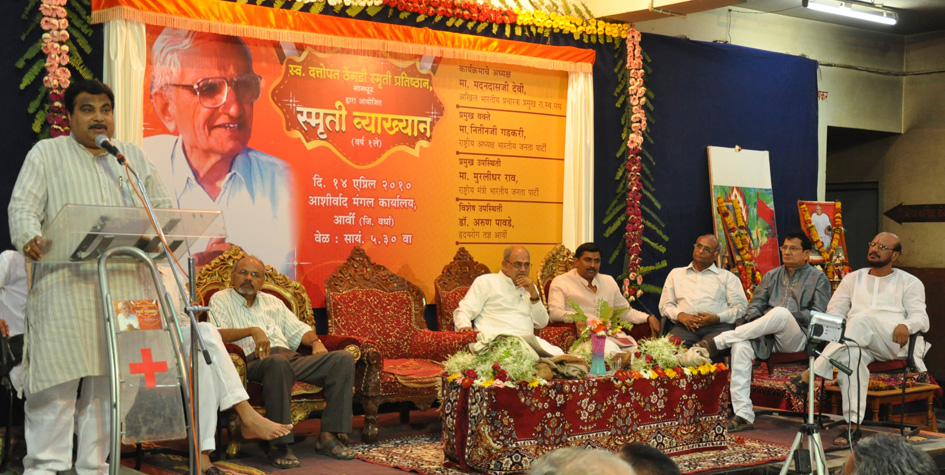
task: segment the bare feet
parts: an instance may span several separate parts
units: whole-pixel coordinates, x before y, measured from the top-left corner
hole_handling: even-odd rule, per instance
[[[244,439],[253,439],[272,440],[289,434],[292,430],[293,426],[290,424],[280,424],[267,419],[254,410],[247,401],[243,401],[234,406],[241,420],[241,427],[240,431]]]

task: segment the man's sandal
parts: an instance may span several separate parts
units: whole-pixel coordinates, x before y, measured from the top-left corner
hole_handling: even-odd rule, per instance
[[[275,467],[281,469],[296,468],[302,466],[299,460],[287,445],[279,444],[281,445],[273,445],[270,450],[268,456],[270,463]]]
[[[350,449],[336,437],[332,437],[325,442],[319,440],[316,444],[316,449],[318,453],[333,458],[341,460],[350,460],[355,457],[355,453]]]
[[[851,443],[855,443],[862,438],[862,430],[858,427],[851,432],[847,430],[842,431],[834,440],[834,444],[840,447],[849,447]]]
[[[807,399],[809,388],[809,384],[803,380],[801,374],[795,374],[784,384],[785,390],[796,398],[803,400]]]

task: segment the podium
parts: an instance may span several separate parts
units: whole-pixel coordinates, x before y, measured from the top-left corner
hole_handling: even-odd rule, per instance
[[[141,250],[154,261],[166,257],[159,238],[153,230],[145,208],[69,204],[62,207],[44,232],[44,243],[41,247],[43,263],[71,263],[98,259],[107,249],[122,246],[130,246]],[[176,257],[182,258],[196,241],[203,238],[226,238],[226,233],[221,211],[197,210],[155,209],[157,220],[161,224],[169,246]]]
[[[101,290],[101,308],[110,381],[111,437],[110,469],[114,472],[119,468],[120,443],[134,444],[192,437],[190,446],[194,447],[198,438],[191,414],[190,387],[181,328],[177,314],[183,302],[169,297],[154,261],[169,258],[146,208],[70,204],[63,207],[45,228],[37,272],[43,278],[57,279],[57,274],[84,281],[75,288],[94,292],[95,286]],[[159,209],[154,212],[174,259],[183,257],[198,239],[226,237],[221,211]]]

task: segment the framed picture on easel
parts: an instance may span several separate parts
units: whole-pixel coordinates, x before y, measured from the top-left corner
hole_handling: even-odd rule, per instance
[[[848,263],[846,243],[842,220],[841,201],[798,201],[798,207],[801,225],[803,229],[813,243],[813,247],[809,260],[813,264],[821,264],[825,263],[844,264]]]

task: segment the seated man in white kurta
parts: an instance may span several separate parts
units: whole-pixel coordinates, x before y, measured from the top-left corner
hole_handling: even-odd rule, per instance
[[[655,316],[630,308],[630,303],[624,296],[613,277],[599,273],[601,261],[601,250],[596,244],[590,242],[580,245],[574,252],[574,268],[569,271],[554,278],[549,288],[548,309],[551,321],[556,322],[572,323],[575,313],[569,302],[574,301],[588,317],[597,316],[599,300],[603,300],[613,309],[628,309],[619,318],[633,324],[648,324],[651,336],[657,335],[660,330],[660,319]],[[604,353],[610,354],[619,350],[616,344],[608,340],[607,348]],[[580,331],[585,323],[580,322]]]
[[[901,254],[901,241],[895,234],[883,232],[877,235],[868,246],[868,267],[851,273],[843,278],[827,307],[828,314],[846,317],[845,339],[843,343],[829,343],[815,363],[814,371],[817,376],[833,379],[833,366],[824,357],[830,357],[853,370],[856,374],[851,377],[840,371],[837,376],[842,396],[842,412],[851,429],[850,433],[844,432],[834,440],[835,444],[844,446],[856,440],[861,436],[859,425],[865,415],[869,377],[867,365],[875,361],[889,361],[906,355],[911,334],[928,331],[930,323],[926,309],[924,285],[918,278],[892,266]],[[918,371],[925,371],[926,367],[922,359],[929,345],[921,339],[917,343],[914,356]],[[809,375],[805,370],[799,390],[806,390]]]
[[[547,311],[541,301],[536,286],[529,276],[531,266],[529,252],[523,247],[510,247],[505,250],[500,272],[478,276],[453,314],[454,324],[458,331],[478,331],[488,335],[507,334],[521,336],[534,335],[534,329],[546,327],[549,319]],[[539,338],[538,341],[542,349],[555,357],[564,353],[561,349]]]

